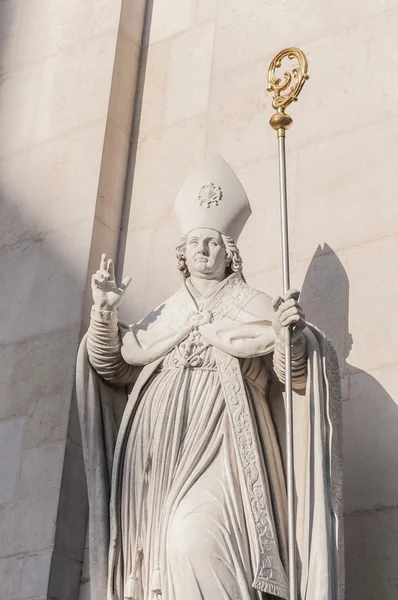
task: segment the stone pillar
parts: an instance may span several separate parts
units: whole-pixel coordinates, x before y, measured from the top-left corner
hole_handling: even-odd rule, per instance
[[[79,433],[72,404],[75,359],[81,331],[87,275],[103,251],[116,252],[127,162],[145,2],[128,0],[123,3],[106,0],[90,0],[82,2],[3,0],[0,7],[1,46],[0,113],[1,142],[0,155],[0,329],[1,333],[0,376],[0,563],[1,599],[8,600],[39,599],[76,600],[78,592],[86,521],[86,499]]]

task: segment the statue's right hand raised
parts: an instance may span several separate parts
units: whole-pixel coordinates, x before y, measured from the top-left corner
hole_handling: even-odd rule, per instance
[[[121,303],[126,289],[131,281],[131,277],[125,277],[119,287],[116,284],[114,268],[114,264],[112,259],[108,259],[106,254],[102,254],[100,266],[99,270],[92,276],[92,283],[91,283],[94,306],[99,310],[112,311],[116,310]]]

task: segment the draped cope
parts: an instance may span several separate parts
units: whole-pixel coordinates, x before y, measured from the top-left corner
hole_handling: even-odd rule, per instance
[[[269,309],[252,311],[253,304],[261,305],[263,294],[247,285],[239,274],[233,274],[203,298],[187,280],[178,292],[136,325],[126,326],[118,322],[115,314],[93,310],[90,328],[80,348],[77,371],[77,391],[88,483],[90,509],[89,530],[91,597],[100,600],[144,600],[288,598],[286,500],[284,461],[283,349],[274,339]],[[301,600],[343,600],[341,501],[341,409],[338,366],[333,350],[319,331],[310,325],[293,340],[295,479],[297,498],[296,536]],[[137,378],[137,367],[143,367]]]

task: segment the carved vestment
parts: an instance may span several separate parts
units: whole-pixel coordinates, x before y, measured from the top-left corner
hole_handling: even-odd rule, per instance
[[[90,501],[90,561],[91,595],[94,600],[138,600],[223,599],[288,598],[286,535],[286,496],[284,474],[283,358],[276,351],[269,315],[260,320],[249,313],[250,302],[259,292],[249,287],[238,274],[231,275],[205,297],[200,297],[187,281],[179,291],[135,326],[119,326],[112,315],[93,315],[88,337],[81,344],[77,373],[77,389]],[[303,345],[293,348],[294,403],[297,509],[297,541],[299,558],[300,592],[302,600],[341,600],[341,512],[340,401],[338,367],[334,354],[320,332],[308,324]],[[144,366],[131,391],[135,366]]]

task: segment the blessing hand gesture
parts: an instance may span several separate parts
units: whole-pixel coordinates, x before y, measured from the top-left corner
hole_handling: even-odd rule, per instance
[[[92,277],[91,287],[94,305],[98,310],[112,311],[116,310],[121,303],[126,289],[131,281],[131,277],[125,277],[119,287],[117,286],[115,278],[114,263],[112,259],[108,259],[106,254],[102,254],[100,267]]]

